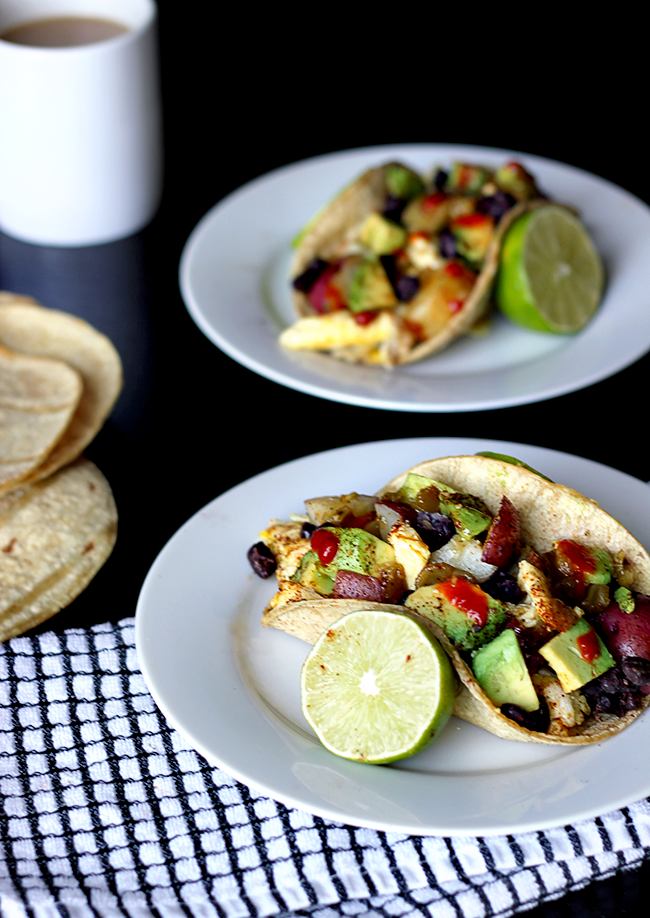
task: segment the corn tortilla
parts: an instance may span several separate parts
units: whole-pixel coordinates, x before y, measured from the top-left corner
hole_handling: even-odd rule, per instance
[[[115,543],[117,530],[117,512],[110,486],[98,468],[87,459],[82,458],[44,480],[15,489],[0,498],[0,641],[19,635],[41,623],[69,604],[88,584],[109,556]]]
[[[83,386],[79,373],[67,364],[57,360],[16,353],[0,345],[0,428],[2,432],[0,439],[0,490],[8,490],[30,475],[44,460],[65,433],[81,398]]]
[[[457,456],[437,459],[421,463],[402,473],[380,490],[378,497],[396,491],[410,472],[441,481],[463,492],[481,498],[494,516],[498,512],[503,496],[507,496],[517,509],[520,517],[522,542],[530,544],[540,553],[550,550],[553,542],[562,539],[574,540],[587,546],[604,548],[612,554],[623,551],[633,577],[631,590],[650,595],[650,556],[641,543],[618,521],[592,500],[568,487],[550,482],[529,470],[501,460],[475,456]],[[460,679],[453,714],[505,739],[554,745],[582,745],[602,741],[619,732],[635,720],[650,704],[650,695],[645,697],[640,707],[619,717],[611,714],[592,714],[567,737],[528,730],[503,715],[482,690],[470,668],[440,628],[426,619],[426,624],[448,653]],[[317,630],[324,630],[346,612],[374,606],[361,601],[320,599],[268,606],[261,623],[286,631],[310,643],[314,642]],[[404,613],[410,611],[404,607],[393,607]]]
[[[471,291],[458,311],[450,315],[443,328],[426,340],[411,346],[392,311],[386,310],[393,321],[394,329],[386,351],[387,366],[412,363],[423,359],[444,348],[457,338],[470,331],[489,310],[492,292],[498,269],[500,248],[505,233],[518,217],[545,202],[541,198],[516,204],[500,220],[488,248],[482,268]],[[290,276],[294,278],[300,275],[314,258],[330,259],[344,238],[356,228],[368,214],[381,209],[387,193],[384,166],[368,170],[325,207],[307,228],[298,245],[290,269]],[[300,291],[293,290],[294,307],[299,319],[315,315],[306,295]],[[292,340],[288,328],[280,339]],[[336,357],[336,348],[331,349]]]
[[[59,311],[45,308],[31,298],[0,291],[0,345],[20,353],[56,359],[64,362],[78,372],[83,382],[83,391],[75,411],[63,435],[42,462],[22,479],[25,483],[41,480],[78,457],[98,433],[119,395],[122,385],[122,368],[120,358],[111,341],[84,320]],[[0,494],[9,489],[0,485]]]

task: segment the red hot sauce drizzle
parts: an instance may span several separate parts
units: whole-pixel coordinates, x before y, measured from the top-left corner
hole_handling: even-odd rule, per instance
[[[582,657],[587,663],[591,663],[601,655],[600,647],[595,630],[591,629],[584,634],[579,636],[576,641],[579,650]]]
[[[579,544],[571,540],[560,540],[557,544],[558,549],[566,560],[571,569],[573,577],[579,582],[583,584],[587,575],[593,573],[596,569],[596,564],[593,557],[589,551]]]
[[[489,603],[487,595],[478,587],[461,578],[455,577],[438,585],[439,592],[453,605],[461,610],[481,628],[486,624],[489,611]]]

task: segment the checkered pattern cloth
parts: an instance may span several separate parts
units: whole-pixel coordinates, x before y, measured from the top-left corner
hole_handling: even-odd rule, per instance
[[[569,827],[505,837],[420,838],[341,825],[286,807],[245,787],[195,753],[161,716],[140,674],[134,643],[134,621],[128,618],[119,624],[14,639],[0,647],[0,912],[3,918],[232,918],[239,916],[401,916],[430,915],[440,918],[509,916],[618,871],[638,866],[650,853],[650,801]]]

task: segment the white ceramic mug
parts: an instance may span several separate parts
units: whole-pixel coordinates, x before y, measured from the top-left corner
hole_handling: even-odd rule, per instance
[[[162,131],[156,31],[157,10],[153,0],[0,0],[0,36],[21,23],[61,17],[92,17],[113,20],[127,27],[125,32],[107,40],[69,47],[33,47],[0,39],[0,230],[28,242],[47,245],[74,246],[104,243],[130,235],[147,225],[158,209],[162,187]]]

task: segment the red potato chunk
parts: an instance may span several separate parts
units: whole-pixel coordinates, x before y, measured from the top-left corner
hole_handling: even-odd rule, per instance
[[[484,563],[492,564],[501,569],[508,566],[518,552],[520,547],[521,531],[519,515],[516,508],[506,495],[502,499],[498,514],[493,520],[487,534],[481,559]]]
[[[630,613],[623,612],[615,601],[607,609],[596,618],[604,637],[604,641],[614,657],[619,662],[628,657],[637,657],[650,660],[650,598],[636,595],[635,600],[635,610]]]
[[[339,598],[356,599],[377,602],[387,602],[385,587],[379,579],[371,576],[351,571],[339,570],[336,574],[332,598]]]

